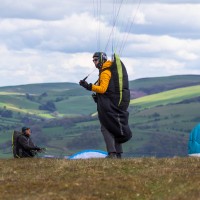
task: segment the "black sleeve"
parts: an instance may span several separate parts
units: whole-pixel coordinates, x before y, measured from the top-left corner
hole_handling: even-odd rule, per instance
[[[18,140],[18,141],[20,144],[21,145],[22,145],[24,149],[31,150],[40,150],[40,148],[34,145],[31,140],[30,138],[26,138],[25,136],[20,136]]]

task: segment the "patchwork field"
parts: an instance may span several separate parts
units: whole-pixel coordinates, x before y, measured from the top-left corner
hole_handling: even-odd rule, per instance
[[[31,126],[33,138],[36,144],[47,148],[47,154],[53,155],[57,157],[62,157],[66,155],[70,155],[80,150],[87,149],[98,149],[105,150],[105,145],[100,130],[100,125],[96,114],[96,106],[91,96],[92,93],[81,88],[77,84],[68,83],[42,84],[7,87],[0,88],[0,158],[7,158],[12,157],[11,140],[13,130],[20,130],[23,125]],[[200,111],[200,86],[197,81],[200,76],[189,76],[183,76],[152,78],[135,80],[130,82],[131,93],[143,92],[143,97],[132,99],[130,103],[129,110],[130,115],[129,120],[129,124],[133,133],[133,138],[124,145],[124,156],[129,157],[154,156],[158,157],[175,156],[187,156],[187,145],[189,134],[193,127],[200,122],[199,109]]]

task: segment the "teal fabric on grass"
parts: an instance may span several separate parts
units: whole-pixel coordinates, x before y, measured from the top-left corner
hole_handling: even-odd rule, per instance
[[[198,124],[198,125],[194,127],[190,134],[189,138],[188,147],[188,154],[195,154],[200,153],[200,124]]]

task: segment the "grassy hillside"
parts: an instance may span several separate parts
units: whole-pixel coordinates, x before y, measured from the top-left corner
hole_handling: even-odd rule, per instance
[[[177,75],[175,76],[158,77],[150,78],[143,78],[132,81],[130,81],[130,87],[132,90],[141,91],[147,94],[152,94],[164,91],[180,88],[191,86],[198,85],[200,84],[200,75]]]
[[[0,91],[7,92],[25,93],[36,94],[40,94],[49,91],[54,91],[56,92],[63,91],[71,89],[75,89],[75,88],[79,87],[78,84],[74,83],[43,83],[39,84],[30,84],[24,85],[12,86],[0,87]]]
[[[53,117],[74,116],[87,115],[92,113],[96,110],[96,106],[93,103],[92,97],[90,96],[90,92],[84,90],[78,86],[78,87],[74,84],[75,85],[73,89],[66,89],[71,87],[71,84],[64,88],[64,84],[59,85],[56,92],[56,84],[51,88],[46,86],[45,88],[50,90],[45,91],[43,87],[39,91],[44,93],[32,94],[30,92],[35,92],[39,86],[37,84],[35,88],[31,87],[29,93],[24,93],[24,85],[23,88],[23,92],[15,92],[17,88],[10,87],[6,88],[6,92],[0,92],[0,104],[1,108],[5,108],[13,112],[17,112],[23,114],[29,114],[36,115],[39,117],[49,118]],[[56,108],[56,115],[54,115],[53,111],[45,110],[40,110],[38,107],[48,102],[49,101],[53,102]],[[12,90],[12,93],[7,91]],[[44,85],[40,85],[41,88]]]
[[[199,90],[200,92],[200,85],[198,85],[196,86],[188,87],[171,90],[170,90],[166,92],[161,92],[157,94],[145,96],[137,99],[131,100],[130,104],[133,104],[134,106],[138,106],[137,105],[143,108],[147,108],[159,106],[163,106],[168,104],[177,103],[184,100],[189,99],[196,97],[199,97],[200,95]]]
[[[40,117],[47,118],[69,116],[73,116],[88,115],[96,111],[96,106],[93,102],[91,97],[91,93],[87,91],[82,88],[77,84],[73,83],[46,83],[42,84],[33,84],[16,86],[0,87],[0,107],[13,111],[15,115],[16,113],[34,115]],[[130,87],[132,90],[144,92],[144,88],[148,89],[150,94],[155,93],[159,93],[158,99],[164,98],[164,102],[168,98],[170,102],[172,96],[177,92],[182,93],[180,89],[180,91],[175,90],[168,93],[161,93],[159,92],[167,90],[177,88],[190,85],[195,85],[199,84],[200,76],[190,75],[186,76],[178,76],[164,77],[154,78],[140,79],[130,82]],[[55,106],[55,112],[47,110],[39,110],[39,107],[46,104],[50,100]],[[157,105],[157,100],[155,101],[156,96],[153,96],[146,99],[139,99],[140,105],[142,100],[147,102],[154,101]],[[190,92],[190,86],[185,93]],[[136,106],[138,101],[134,101]],[[199,90],[198,86],[195,90]],[[183,97],[180,96],[179,99]]]
[[[0,158],[12,157],[11,150],[11,135],[14,129],[20,130],[23,125],[30,126],[33,132],[32,136],[36,144],[47,148],[47,154],[63,157],[65,155],[70,155],[80,150],[87,149],[100,149],[105,150],[105,145],[100,130],[100,125],[97,116],[91,117],[92,113],[96,112],[96,106],[91,96],[91,92],[85,90],[76,84],[55,83],[55,85],[51,84],[44,84],[45,88],[40,88],[36,93],[37,83],[35,89],[33,84],[30,91],[24,86],[20,86],[23,92],[19,92],[19,86],[13,87],[5,87],[7,91],[0,91],[0,149]],[[129,111],[130,115],[129,120],[130,127],[133,133],[133,138],[124,145],[124,157],[135,156],[155,156],[159,157],[168,156],[187,156],[187,143],[190,132],[195,125],[200,122],[199,112],[200,106],[200,85],[195,85],[166,91],[131,100]],[[195,76],[181,76],[176,79],[173,76],[170,83],[174,88],[179,87],[185,77],[187,85],[197,84]],[[152,78],[141,86],[147,88],[156,84],[162,85],[166,84],[167,79],[169,82],[170,76],[162,78]],[[55,110],[40,110],[39,106],[46,106],[47,102],[51,102],[55,105]]]
[[[111,159],[113,160],[105,159],[71,160],[41,159],[20,159],[0,160],[0,171],[1,175],[0,182],[0,187],[1,199],[7,200],[14,199],[45,200],[69,199],[94,200],[102,199],[107,200],[113,199],[124,200],[124,199],[131,200],[151,199],[174,200],[195,200],[199,199],[200,193],[200,189],[198,175],[200,172],[200,162],[199,158],[185,158],[157,159],[153,158],[121,159]]]
[[[146,156],[151,155],[162,157],[163,156],[187,156],[187,146],[188,142],[189,134],[194,127],[199,123],[200,123],[200,119],[198,110],[200,109],[200,103],[193,103],[189,104],[178,104],[162,106],[147,109],[130,114],[130,124],[133,131],[134,136],[132,141],[126,145],[130,146],[131,152],[135,155],[141,156],[144,155]]]

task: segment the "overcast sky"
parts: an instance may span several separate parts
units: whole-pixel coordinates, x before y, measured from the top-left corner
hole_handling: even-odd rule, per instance
[[[184,74],[200,74],[200,58],[199,54],[200,50],[200,0],[134,0],[35,0],[0,0],[0,86],[16,85],[34,83],[59,82],[72,82],[76,83],[94,70],[94,66],[92,62],[92,56],[95,51],[105,51],[110,59],[114,49],[120,55],[122,60],[127,68],[130,80],[146,77],[154,77]],[[94,82],[98,77],[98,73],[96,69],[88,78],[88,82]]]

